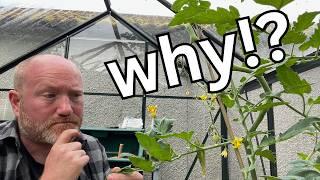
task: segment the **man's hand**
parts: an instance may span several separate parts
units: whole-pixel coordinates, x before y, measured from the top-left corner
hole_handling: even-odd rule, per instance
[[[118,173],[121,169],[118,167],[116,167],[112,169],[112,174],[110,174],[107,178],[107,180],[143,180],[143,176],[138,172],[136,172],[136,171],[129,175],[122,174]]]
[[[47,157],[45,162],[44,171],[42,175],[41,180],[47,180],[51,179],[55,180],[59,179],[60,180],[74,180],[78,179],[82,169],[89,161],[89,157],[83,149],[82,151],[82,146],[80,142],[71,142],[74,138],[80,136],[79,131],[74,129],[68,129],[61,133],[54,145],[52,147]]]

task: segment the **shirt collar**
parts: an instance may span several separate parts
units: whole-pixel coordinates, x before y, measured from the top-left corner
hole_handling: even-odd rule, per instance
[[[0,140],[2,140],[10,137],[16,139],[16,141],[19,137],[17,131],[17,121],[15,120],[9,120],[0,124]]]

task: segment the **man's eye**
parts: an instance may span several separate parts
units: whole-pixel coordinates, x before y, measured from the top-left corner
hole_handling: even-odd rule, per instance
[[[56,97],[56,95],[52,93],[46,93],[48,94],[44,94],[44,97],[51,99]]]

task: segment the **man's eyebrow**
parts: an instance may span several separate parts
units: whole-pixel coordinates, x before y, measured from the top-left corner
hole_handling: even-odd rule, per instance
[[[53,83],[42,83],[38,85],[37,85],[36,89],[39,91],[55,90],[59,90],[60,88],[55,86]],[[70,91],[75,92],[83,93],[83,89],[80,87],[72,87],[70,90]]]

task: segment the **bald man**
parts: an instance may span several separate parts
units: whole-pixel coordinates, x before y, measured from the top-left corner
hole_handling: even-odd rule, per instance
[[[71,62],[59,56],[51,55],[38,55],[22,62],[16,68],[14,78],[14,90],[9,91],[9,99],[16,118],[17,119],[0,124],[0,180],[7,180],[19,179],[28,180],[38,179],[45,180],[74,180],[81,179],[104,180],[108,174],[110,174],[106,179],[113,180],[131,179],[134,180],[143,179],[142,175],[136,172],[128,176],[121,174],[108,172],[110,171],[104,147],[94,138],[79,132],[82,123],[83,111],[83,88],[81,74],[77,67]]]

